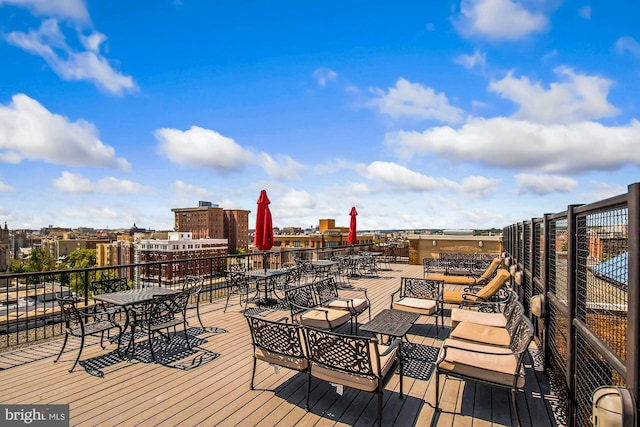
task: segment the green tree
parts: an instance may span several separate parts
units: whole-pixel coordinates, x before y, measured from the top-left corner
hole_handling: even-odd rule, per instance
[[[21,273],[25,271],[25,265],[20,261],[15,259],[11,259],[11,265],[10,263],[12,273]]]
[[[24,267],[24,272],[39,272],[50,271],[55,270],[56,260],[47,251],[40,247],[36,247],[31,250],[29,254],[28,260]]]
[[[96,266],[96,250],[92,249],[78,249],[73,251],[69,254],[67,258],[61,265],[59,269],[79,269],[90,268]]]

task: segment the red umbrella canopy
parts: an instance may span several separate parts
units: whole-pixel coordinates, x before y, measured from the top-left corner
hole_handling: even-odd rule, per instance
[[[347,242],[352,245],[357,244],[356,227],[356,220],[357,212],[355,207],[352,207],[349,215],[351,216],[350,223],[350,228],[349,233],[347,238]]]
[[[267,251],[271,249],[274,244],[272,218],[269,207],[270,201],[267,196],[266,190],[261,190],[259,198],[257,201],[257,210],[256,225],[254,243],[257,248],[262,251]]]

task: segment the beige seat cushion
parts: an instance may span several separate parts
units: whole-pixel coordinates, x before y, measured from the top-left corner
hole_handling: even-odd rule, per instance
[[[524,387],[525,378],[522,366],[519,372],[516,372],[517,366],[517,359],[515,355],[511,354],[498,355],[490,354],[484,354],[472,351],[467,351],[454,348],[447,348],[446,353],[446,358],[443,359],[445,352],[444,347],[448,340],[446,340],[441,351],[439,356],[438,369],[442,372],[446,372],[506,386],[512,386],[515,380],[516,386],[520,388]]]
[[[465,322],[497,327],[505,327],[508,319],[501,313],[495,313],[479,312],[474,310],[455,308],[451,309],[451,318],[452,328],[454,328],[461,322]]]
[[[336,384],[340,384],[349,387],[365,391],[371,392],[376,390],[378,385],[377,380],[343,372],[338,371],[320,366],[311,364],[311,375],[325,381]],[[380,363],[382,367],[381,372],[382,378],[388,373],[396,359],[397,351],[397,347],[387,355],[380,357]],[[381,355],[388,347],[384,345],[378,344],[379,352]],[[372,370],[377,373],[377,360],[372,360]],[[373,351],[370,353],[373,355]]]
[[[472,277],[464,276],[453,275],[437,274],[426,274],[425,279],[445,282],[447,284],[470,285],[474,284],[476,282],[476,278]]]
[[[327,307],[344,310],[354,308],[356,312],[360,313],[365,310],[368,306],[368,301],[363,298],[358,298],[350,299],[346,298],[344,299],[336,299],[331,301],[326,304]]]
[[[437,302],[433,300],[423,299],[419,298],[403,297],[397,301],[393,301],[392,308],[393,309],[405,311],[412,312],[424,315],[430,315],[436,312],[437,308]]]
[[[341,325],[349,321],[352,315],[346,310],[342,310],[327,308],[329,309],[315,310],[313,309],[303,313],[294,317],[294,321],[302,325],[322,329],[331,329]]]
[[[508,347],[511,340],[508,329],[465,322],[461,322],[451,331],[450,336],[452,338],[469,341],[477,342],[490,345]]]
[[[281,366],[291,369],[299,371],[307,369],[308,365],[308,360],[304,357],[300,357],[288,356],[272,352],[271,351],[259,348],[256,348],[255,353],[256,358],[271,364],[275,364]]]

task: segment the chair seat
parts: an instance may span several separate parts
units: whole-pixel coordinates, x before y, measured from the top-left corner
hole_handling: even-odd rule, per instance
[[[453,308],[451,311],[451,318],[452,328],[454,328],[461,322],[465,322],[489,326],[504,328],[507,323],[507,319],[503,313],[497,313],[481,312],[467,309]]]
[[[431,315],[437,311],[437,301],[433,300],[418,298],[407,297],[403,297],[397,301],[393,301],[392,308],[394,309],[412,312],[424,315]]]
[[[349,311],[328,308],[330,309],[318,310],[312,309],[294,316],[294,320],[301,325],[323,329],[330,329],[341,325],[349,321],[351,317]]]
[[[89,335],[109,330],[117,327],[114,323],[106,320],[97,321],[88,323],[84,325],[85,335]],[[74,328],[69,328],[69,333],[74,336],[82,336],[82,331],[80,327],[76,327]]]
[[[508,347],[511,341],[511,337],[509,333],[508,329],[465,322],[461,322],[451,331],[450,336],[451,338],[481,343],[496,346]]]
[[[475,277],[461,276],[450,275],[442,274],[429,274],[425,276],[425,279],[432,280],[442,281],[446,284],[466,285],[470,285],[475,284],[477,279]]]
[[[370,306],[367,300],[363,298],[345,299],[341,298],[337,298],[326,303],[325,306],[331,308],[345,310],[354,309],[357,314],[361,313],[366,310]]]
[[[257,347],[255,350],[255,357],[258,359],[268,363],[286,367],[293,370],[302,371],[308,369],[308,361],[306,357],[297,357],[274,352]]]
[[[445,355],[444,344],[439,356],[438,370],[442,372],[469,378],[475,379],[479,381],[502,385],[509,387],[513,385],[515,379],[515,384],[517,388],[523,388],[525,383],[524,372],[522,368],[517,372],[518,361],[515,355],[511,353],[507,354],[484,354],[473,351],[462,350],[450,347],[446,349],[446,358]]]

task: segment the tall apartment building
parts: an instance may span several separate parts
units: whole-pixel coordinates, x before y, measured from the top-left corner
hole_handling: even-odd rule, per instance
[[[9,272],[10,268],[10,260],[11,248],[10,244],[11,240],[9,230],[5,221],[4,229],[0,228],[0,274],[3,273]]]
[[[174,231],[181,232],[188,232],[192,233],[193,239],[227,239],[229,253],[235,253],[240,249],[248,250],[248,218],[250,210],[225,210],[216,205],[206,201],[200,201],[198,207],[186,208],[173,208],[174,216]]]

